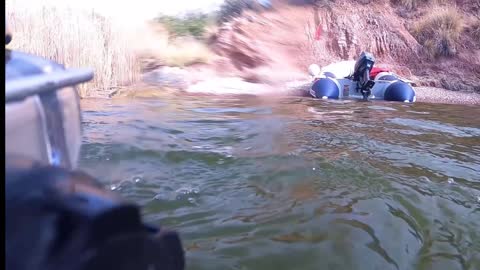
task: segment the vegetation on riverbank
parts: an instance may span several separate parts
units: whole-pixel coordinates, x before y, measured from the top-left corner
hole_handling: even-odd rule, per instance
[[[392,2],[401,6],[407,9],[408,10],[412,10],[416,8],[420,3],[424,3],[428,1],[429,0],[393,0]]]
[[[82,97],[97,95],[99,92],[110,91],[115,88],[130,84],[138,80],[140,73],[139,65],[134,51],[129,43],[130,39],[122,29],[117,28],[107,19],[97,14],[81,12],[74,10],[58,8],[51,6],[40,8],[25,6],[25,3],[18,3],[10,0],[6,14],[8,23],[13,32],[13,40],[7,47],[41,56],[63,64],[68,67],[89,67],[95,69],[94,81],[80,86],[79,92]]]
[[[478,20],[474,21],[470,27],[469,30],[474,38],[475,42],[479,45],[480,45],[480,18],[479,16]]]
[[[254,2],[253,1],[245,0],[225,0],[220,9],[217,15],[217,23],[221,24],[222,23],[230,20],[241,15],[245,9],[247,9],[251,7],[251,6],[250,2]]]
[[[207,63],[214,56],[204,41],[206,36],[209,32],[210,18],[201,14],[193,14],[182,18],[164,17],[156,21],[169,31],[157,31],[151,25],[138,29],[125,29],[111,20],[93,12],[70,9],[47,4],[42,7],[31,7],[20,1],[8,1],[6,16],[9,26],[13,31],[13,41],[9,44],[8,48],[38,55],[63,64],[67,67],[88,67],[93,69],[95,73],[94,79],[90,82],[79,86],[79,93],[81,97],[106,96],[113,91],[139,82],[145,62],[151,60],[157,65],[165,65],[182,67],[197,63]]]
[[[415,24],[413,28],[413,32],[416,38],[423,46],[426,52],[433,58],[443,56],[454,56],[457,52],[457,45],[464,28],[464,24],[462,16],[455,8],[451,7],[439,8],[435,9]]]
[[[173,38],[189,36],[193,37],[199,40],[203,40],[205,36],[206,29],[211,23],[211,18],[207,14],[201,13],[190,13],[183,16],[170,16],[162,15],[156,18],[155,21],[156,22],[163,25],[167,29],[170,34],[170,37]]]
[[[150,63],[151,68],[145,67],[142,69],[149,70],[156,66],[184,67],[196,64],[207,64],[214,56],[210,49],[204,43],[188,37],[180,39],[174,39],[163,45],[161,49],[157,51],[143,52],[140,58],[143,62]]]
[[[207,39],[215,29],[215,25],[213,17],[202,13],[190,13],[183,16],[166,16],[162,15],[158,17],[150,24],[153,31],[151,35],[157,36],[157,38],[165,41],[159,46],[154,50],[150,50],[147,54],[144,49],[141,59],[148,62],[155,62],[159,65],[163,65],[175,67],[183,67],[200,63],[204,64],[209,62],[213,58],[213,54],[206,44]]]
[[[393,3],[411,11],[416,9],[422,6],[423,5],[436,6],[444,4],[449,4],[449,0],[392,0],[392,4]]]
[[[94,81],[81,87],[81,96],[108,95],[113,89],[130,85],[138,82],[143,73],[163,66],[186,67],[196,64],[192,69],[207,69],[213,73],[240,78],[249,82],[262,83],[277,82],[293,74],[305,73],[306,66],[312,63],[324,64],[357,58],[359,51],[367,50],[374,54],[379,65],[385,64],[400,74],[421,82],[425,86],[441,87],[453,90],[478,90],[480,60],[475,58],[480,44],[480,19],[474,15],[476,6],[472,1],[456,0],[457,6],[442,0],[389,0],[383,3],[369,0],[358,1],[342,0],[274,0],[272,8],[269,1],[243,0],[226,0],[217,13],[213,14],[192,13],[176,17],[162,15],[137,29],[126,29],[97,14],[48,6],[33,8],[26,5],[16,5],[16,0],[10,0],[7,6],[7,19],[13,30],[13,42],[8,47],[43,56],[71,67],[92,67],[96,73]]]

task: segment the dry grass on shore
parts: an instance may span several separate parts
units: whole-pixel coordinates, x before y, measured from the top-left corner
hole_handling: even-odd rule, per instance
[[[395,4],[400,6],[408,10],[413,10],[423,4],[428,4],[432,6],[438,5],[441,4],[445,4],[449,2],[449,0],[393,0],[392,2]]]
[[[137,32],[136,39],[136,49],[139,53],[139,56],[143,63],[153,66],[153,67],[163,65],[178,67],[183,67],[199,63],[208,63],[214,58],[214,54],[205,43],[194,38],[190,37],[173,38],[171,37],[176,35],[169,33],[160,23],[153,22],[146,24]],[[142,69],[149,69],[142,65]]]
[[[84,97],[105,94],[100,92],[109,92],[114,88],[130,84],[136,81],[140,72],[135,53],[129,46],[129,39],[120,29],[116,29],[107,19],[92,13],[64,8],[57,8],[53,6],[31,7],[21,2],[9,1],[6,14],[8,23],[13,33],[13,40],[8,46],[9,48],[41,56],[63,64],[68,67],[88,67],[94,69],[95,75],[94,81],[80,86],[80,95]]]
[[[13,40],[7,47],[13,49],[41,56],[69,67],[86,67],[94,69],[94,81],[79,86],[79,93],[81,97],[106,96],[115,89],[131,85],[138,82],[141,76],[142,64],[148,58],[160,65],[177,66],[182,67],[197,63],[208,63],[214,55],[205,44],[197,40],[186,38],[179,40],[169,40],[169,33],[157,31],[147,24],[127,29],[100,15],[90,12],[79,10],[73,10],[66,7],[56,7],[45,0],[42,5],[30,6],[25,1],[17,0],[7,1],[6,10],[7,21],[13,33]]]
[[[423,2],[427,2],[429,0],[394,0],[393,2],[409,10],[415,9],[419,4]]]
[[[447,7],[445,8],[438,8],[433,10],[427,15],[416,23],[413,28],[413,32],[416,38],[424,47],[426,52],[433,58],[441,56],[454,56],[457,52],[457,44],[464,28],[464,24],[462,16],[454,7]]]
[[[213,56],[213,55],[207,46],[197,41],[191,40],[192,41],[174,43],[166,47],[160,54],[160,56],[163,60],[166,65],[171,66],[185,67],[193,64],[202,63],[208,63]]]
[[[478,44],[480,44],[480,16],[470,27],[472,35],[474,39],[477,43]]]

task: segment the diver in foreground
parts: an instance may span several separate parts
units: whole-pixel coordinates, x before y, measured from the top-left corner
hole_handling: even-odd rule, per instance
[[[5,214],[6,219],[5,226],[6,270],[104,270],[108,269],[123,270],[181,270],[185,268],[184,251],[178,233],[160,227],[146,224],[142,221],[140,207],[105,189],[96,179],[75,169],[81,144],[81,114],[76,86],[93,78],[92,71],[84,69],[66,69],[60,65],[42,58],[6,49],[6,102],[5,143],[6,147]],[[11,41],[11,33],[6,30],[6,45]]]
[[[371,53],[363,52],[359,57],[357,61],[345,61],[332,64],[321,69],[318,65],[314,64],[310,65],[308,69],[309,74],[313,77],[313,82],[309,90],[309,94],[314,98],[327,99],[338,99],[349,98],[367,100],[380,100],[406,102],[415,102],[416,98],[416,94],[409,81],[402,78],[395,74],[384,69],[374,67],[375,59]]]

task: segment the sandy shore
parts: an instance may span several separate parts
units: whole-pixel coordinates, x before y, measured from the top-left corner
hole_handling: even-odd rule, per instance
[[[417,98],[417,102],[439,103],[454,104],[480,104],[480,94],[471,92],[464,92],[452,91],[439,88],[427,87],[415,87]]]

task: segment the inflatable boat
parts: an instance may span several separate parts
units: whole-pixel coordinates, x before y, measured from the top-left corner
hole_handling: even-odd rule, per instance
[[[313,82],[308,92],[312,97],[320,99],[343,99],[380,100],[404,102],[415,102],[416,98],[415,92],[409,81],[401,78],[397,74],[379,69],[374,69],[375,58],[369,52],[363,52],[356,62],[344,62],[343,67],[339,65],[332,65],[322,69],[316,64],[310,65],[308,69],[309,73],[313,78]],[[338,67],[344,68],[340,72]]]
[[[5,49],[5,97],[6,101],[5,108],[5,138],[6,156],[18,156],[27,157],[34,160],[60,166],[71,169],[76,166],[82,141],[81,134],[81,115],[79,99],[76,86],[93,79],[93,71],[89,69],[67,69],[57,63],[32,55]],[[11,40],[11,33],[6,29],[6,46]]]

